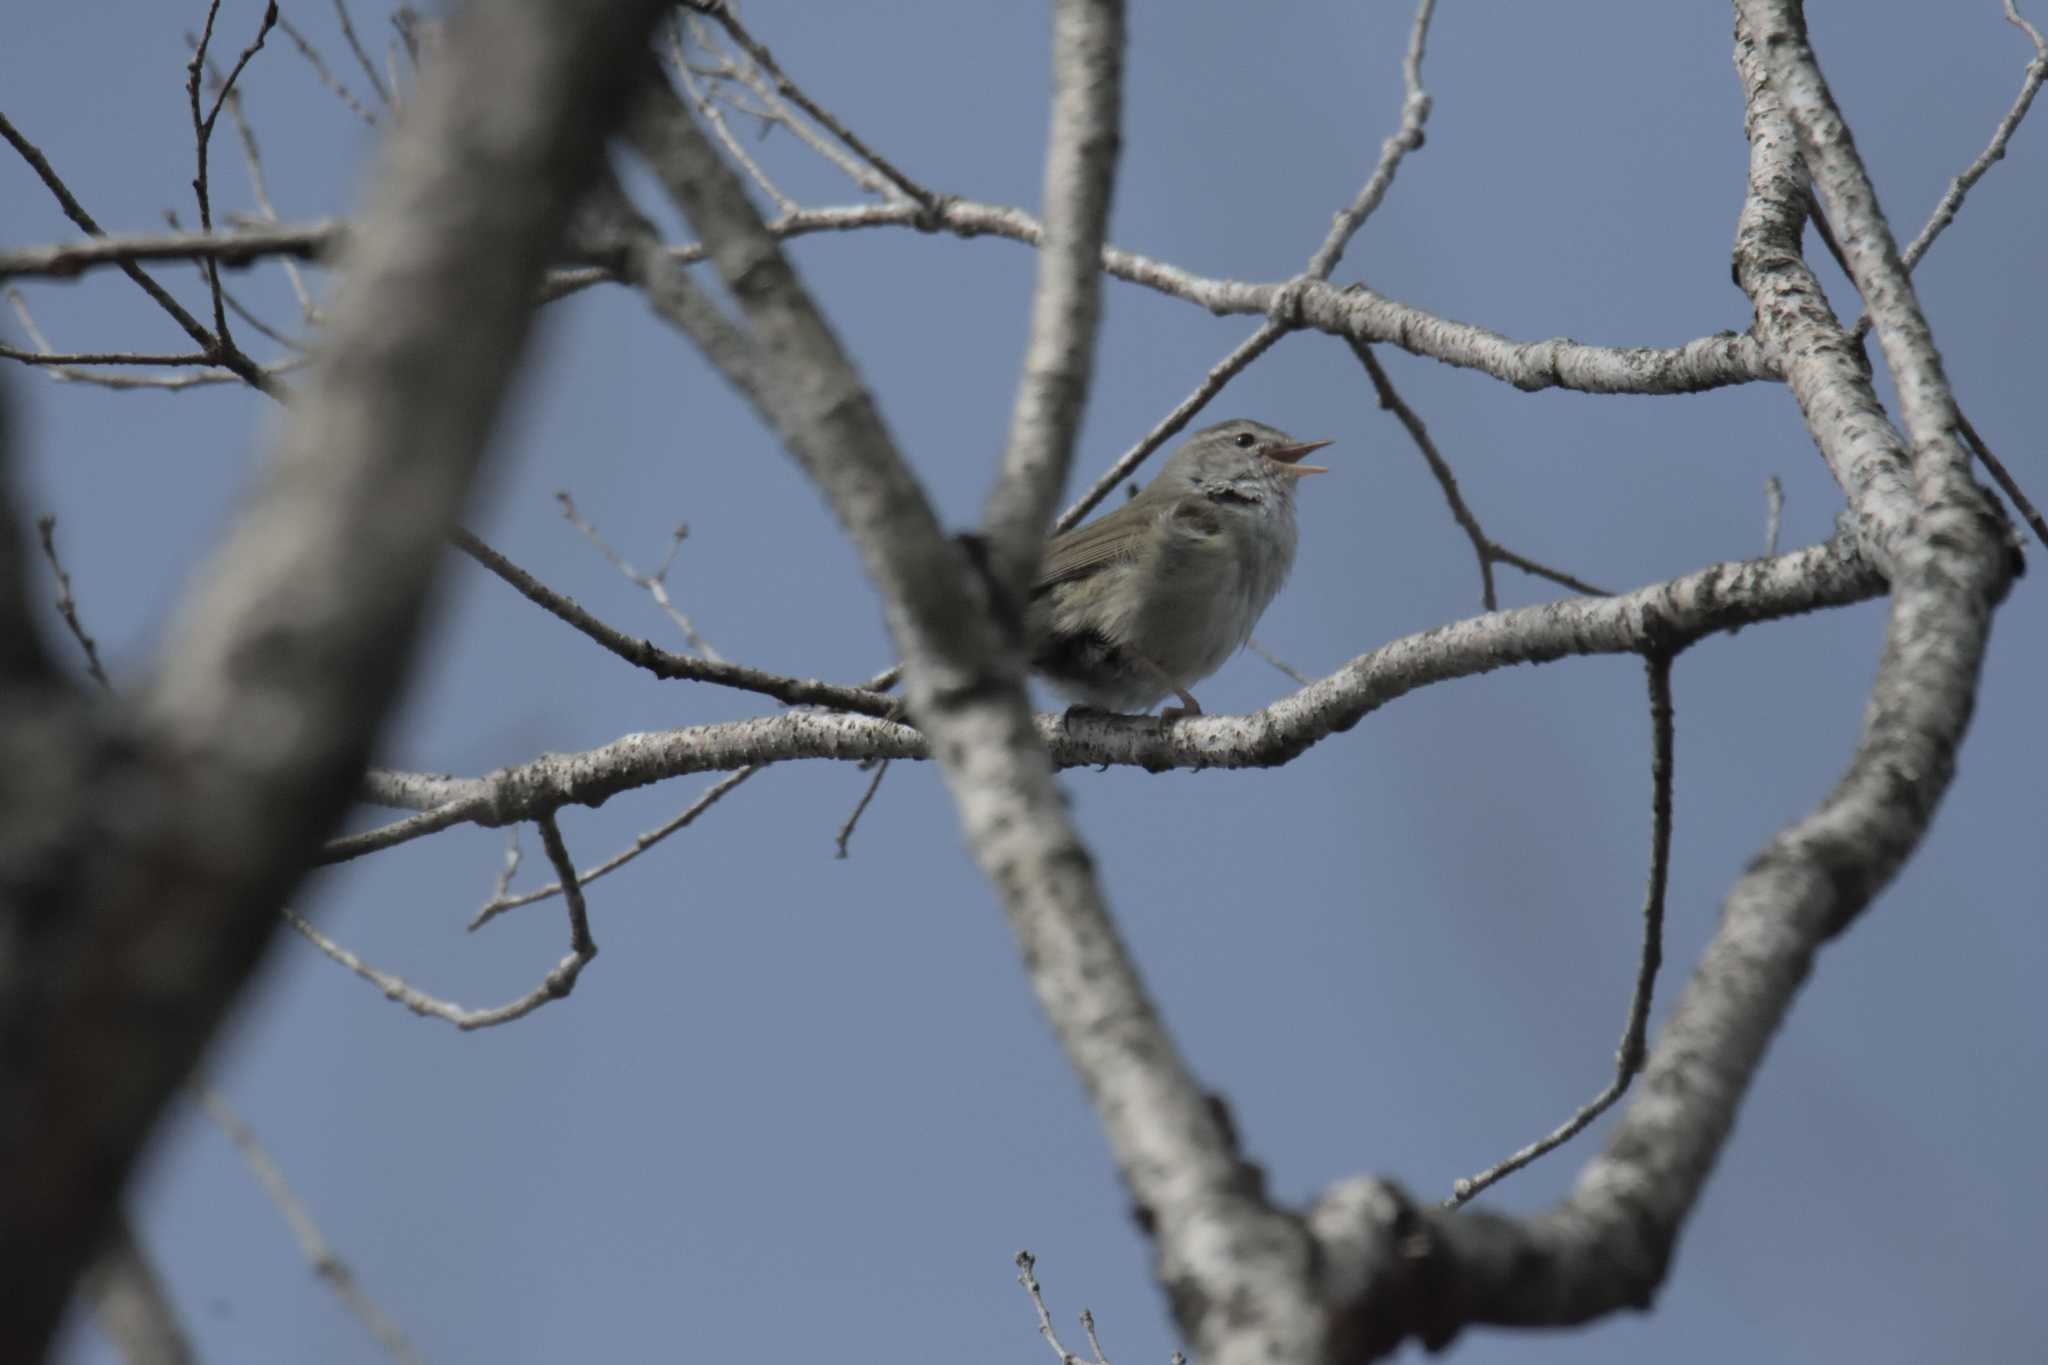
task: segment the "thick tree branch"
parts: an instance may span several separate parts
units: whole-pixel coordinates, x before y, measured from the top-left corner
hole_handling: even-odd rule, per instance
[[[1015,630],[999,630],[981,585],[896,453],[858,376],[739,185],[677,99],[651,104],[636,131],[643,153],[686,212],[772,364],[754,372],[727,370],[821,489],[862,555],[904,660],[910,712],[927,736],[958,807],[970,851],[998,891],[1043,1007],[1098,1110],[1122,1175],[1158,1230],[1162,1277],[1209,1360],[1306,1357],[1321,1334],[1309,1288],[1307,1241],[1295,1221],[1267,1207],[1250,1189],[1228,1133],[1177,1053],[1119,941],[1029,715]],[[731,351],[732,338],[703,326],[714,364]],[[1228,1318],[1198,1310],[1213,1301],[1242,1307]],[[1227,1243],[1238,1255],[1211,1254]]]
[[[1093,373],[1101,284],[1098,266],[1103,250],[1118,152],[1124,15],[1121,0],[1059,0],[1053,11],[1053,91],[1051,125],[1042,192],[1045,229],[1027,347],[999,477],[983,511],[991,566],[1003,592],[1020,601],[1038,567],[1049,524],[1066,480]]]
[[[1387,643],[1256,713],[1189,717],[1166,727],[1142,718],[1036,718],[1035,729],[1059,768],[1118,764],[1161,770],[1278,766],[1402,696],[1430,685],[1508,667],[1589,655],[1640,653],[1683,646],[1713,633],[1869,599],[1885,588],[1846,537],[1772,559],[1719,565],[1622,595],[1572,599],[1482,615]],[[854,761],[932,758],[932,746],[917,728],[889,719],[806,711],[629,736],[583,753],[549,755],[475,778],[374,770],[366,777],[362,800],[432,816],[412,837],[466,822],[495,827],[527,820],[567,804],[598,805],[612,797],[674,776],[799,760]]]
[[[39,1360],[74,1279],[105,1231],[127,1174],[163,1103],[180,1084],[273,932],[275,911],[356,789],[367,751],[408,659],[443,536],[454,520],[528,326],[536,284],[620,108],[615,77],[665,7],[654,0],[519,0],[472,7],[402,126],[355,247],[350,281],[336,302],[328,348],[247,511],[178,614],[160,669],[133,707],[65,727],[38,726],[52,780],[39,794],[47,814],[21,826],[39,836],[0,884],[0,928],[14,960],[0,981],[0,1056],[8,1102],[0,1113],[0,1281],[8,1284],[9,1310],[0,1316],[0,1359]],[[24,698],[11,694],[6,709],[18,727]]]
[[[1886,641],[1860,740],[1843,775],[1814,811],[1780,832],[1751,863],[1726,900],[1718,930],[1652,1051],[1640,1086],[1606,1146],[1558,1209],[1528,1221],[1420,1214],[1380,1181],[1352,1180],[1328,1192],[1313,1215],[1347,1331],[1362,1354],[1387,1351],[1408,1334],[1439,1345],[1468,1323],[1563,1325],[1649,1303],[1664,1277],[1679,1230],[1698,1198],[1765,1050],[1824,943],[1852,923],[1918,844],[1947,785],[1971,710],[1991,613],[2015,571],[2000,517],[1968,477],[1967,457],[1954,446],[1953,405],[1916,302],[1860,163],[1811,54],[1796,0],[1738,0],[1737,58],[1748,107],[1754,172],[1737,253],[1737,276],[1757,299],[1760,331],[1783,361],[1817,443],[1850,494],[1860,540],[1886,566],[1893,594]],[[1910,477],[1899,468],[1898,443],[1843,351],[1844,333],[1806,291],[1787,226],[1796,225],[1803,185],[1794,162],[1794,124],[1898,380],[1914,453]]]

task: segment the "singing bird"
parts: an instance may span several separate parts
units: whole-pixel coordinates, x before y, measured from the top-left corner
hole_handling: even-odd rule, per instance
[[[1300,478],[1328,469],[1300,461],[1330,441],[1302,442],[1257,421],[1234,419],[1198,431],[1171,454],[1155,479],[1124,506],[1050,540],[1025,620],[1035,668],[1057,690],[1082,706],[1116,712],[1143,712],[1171,693],[1182,703],[1161,713],[1168,720],[1202,711],[1189,688],[1213,673],[1244,644],[1291,569],[1298,542],[1294,497]]]

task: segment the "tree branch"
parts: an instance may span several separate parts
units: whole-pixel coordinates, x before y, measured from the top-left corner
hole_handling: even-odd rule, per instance
[[[1121,1173],[1158,1230],[1162,1278],[1178,1302],[1228,1302],[1242,1309],[1230,1317],[1189,1314],[1207,1356],[1221,1362],[1259,1351],[1293,1358],[1320,1333],[1306,1271],[1309,1248],[1297,1224],[1250,1194],[1229,1135],[1181,1060],[1120,943],[1028,712],[1021,645],[1013,631],[998,633],[981,587],[895,450],[858,376],[734,177],[670,91],[635,127],[641,150],[696,229],[772,365],[752,372],[726,369],[817,484],[862,555],[905,663],[910,712],[927,736],[958,808],[970,852],[1001,898],[1039,998],[1102,1120]],[[730,340],[698,320],[714,364],[730,353]],[[881,723],[847,716],[834,721],[872,727]],[[779,717],[775,720],[814,724],[818,717]]]
[[[1817,443],[1850,493],[1860,541],[1887,568],[1893,593],[1886,641],[1860,739],[1843,775],[1814,811],[1778,833],[1730,890],[1716,934],[1651,1052],[1643,1080],[1607,1144],[1557,1210],[1526,1221],[1418,1212],[1387,1184],[1362,1178],[1329,1190],[1311,1215],[1345,1332],[1360,1355],[1387,1351],[1409,1334],[1437,1347],[1468,1323],[1567,1325],[1625,1307],[1646,1307],[1664,1277],[1679,1229],[1698,1198],[1766,1048],[1825,942],[1853,922],[1918,844],[1947,785],[1970,712],[1991,613],[2014,572],[2000,517],[1967,476],[1967,457],[1953,447],[1952,405],[1920,313],[1863,170],[1807,44],[1796,0],[1737,0],[1737,51],[1752,143],[1752,184],[1737,245],[1737,277],[1757,300],[1760,333],[1783,361]],[[1805,295],[1809,278],[1783,230],[1799,221],[1796,131],[1896,374],[1915,451],[1910,479],[1898,467],[1898,448],[1824,303]]]
[[[1324,678],[1249,715],[1187,717],[1166,728],[1144,718],[1039,716],[1034,726],[1057,768],[1117,764],[1156,770],[1279,766],[1413,690],[1518,664],[1539,664],[1569,657],[1675,649],[1713,633],[1869,599],[1885,588],[1845,538],[1771,559],[1714,566],[1629,593],[1601,598],[1577,598],[1482,615],[1393,641],[1354,659]],[[365,802],[431,813],[428,833],[460,822],[503,827],[570,804],[598,805],[614,796],[673,776],[800,760],[853,761],[932,758],[933,746],[917,728],[887,718],[805,711],[628,736],[580,754],[550,754],[476,779],[372,769],[361,793]]]
[[[1118,152],[1124,18],[1121,0],[1059,0],[1053,11],[1053,79],[1052,120],[1042,190],[1045,231],[1027,346],[999,476],[982,512],[991,566],[1003,594],[1022,602],[1040,562],[1049,524],[1066,480],[1093,373],[1101,284],[1099,273]]]
[[[468,531],[457,526],[449,534],[449,542],[527,598],[617,656],[661,678],[707,682],[770,696],[789,705],[821,705],[873,716],[892,716],[900,707],[895,699],[876,691],[790,677],[739,664],[695,657],[659,648],[643,637],[634,637],[603,623],[569,598],[553,591]]]
[[[287,1224],[300,1251],[316,1277],[328,1285],[347,1312],[356,1319],[383,1352],[399,1365],[424,1365],[424,1360],[399,1325],[365,1292],[348,1261],[335,1251],[265,1145],[219,1091],[207,1086],[198,1093],[203,1109],[236,1149]]]
[[[1107,246],[1101,268],[1112,276],[1200,306],[1217,315],[1269,316],[1282,290],[1295,288],[1300,325],[1332,335],[1391,345],[1459,367],[1477,370],[1531,392],[1556,387],[1592,393],[1683,394],[1782,377],[1750,335],[1725,331],[1671,347],[1589,345],[1563,338],[1522,342],[1479,326],[1447,319],[1356,285],[1341,288],[1323,281],[1255,283],[1203,276],[1134,252]],[[763,226],[776,239],[885,226],[947,232],[963,238],[992,235],[1037,247],[1043,238],[1040,223],[1020,209],[943,197],[932,209],[898,202],[803,210]],[[256,228],[221,234],[160,234],[120,239],[159,257],[216,257],[241,262],[280,252],[312,259],[331,249],[344,228],[331,222],[300,227]],[[72,275],[89,266],[128,262],[125,253],[98,243],[0,251],[0,276]],[[551,275],[546,297],[557,298],[594,284],[621,278],[609,265],[600,263]],[[701,243],[662,247],[671,258],[686,265],[705,258]]]
[[[17,948],[0,984],[0,1169],[0,1272],[11,1306],[0,1318],[0,1359],[39,1360],[76,1276],[101,1239],[140,1147],[269,941],[280,904],[353,794],[378,723],[407,663],[429,582],[529,325],[536,283],[620,107],[615,76],[665,7],[654,0],[506,0],[472,7],[396,137],[334,313],[328,348],[244,517],[199,579],[168,635],[164,661],[133,708],[38,727],[45,808],[0,889],[0,928]],[[19,688],[6,698],[10,735],[22,738],[29,698]]]
[[[1458,1179],[1444,1207],[1457,1209],[1491,1186],[1569,1141],[1620,1099],[1642,1067],[1645,1055],[1648,1021],[1656,977],[1662,962],[1662,936],[1670,857],[1674,731],[1671,685],[1672,654],[1655,650],[1646,657],[1652,736],[1651,852],[1636,978],[1630,999],[1624,1031],[1615,1059],[1615,1073],[1607,1085],[1555,1130],[1473,1177]]]

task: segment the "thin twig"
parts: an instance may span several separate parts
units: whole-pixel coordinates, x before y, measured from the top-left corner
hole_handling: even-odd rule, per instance
[[[156,356],[134,352],[60,352],[52,347],[19,291],[8,289],[6,299],[38,350],[21,350],[15,346],[0,346],[0,359],[35,365],[54,382],[96,386],[102,389],[194,389],[203,385],[239,385],[247,382],[231,370],[209,368],[182,375],[105,375],[85,367],[97,364],[211,364],[212,357],[194,352]],[[310,361],[307,355],[262,366],[267,375],[282,375]]]
[[[1565,572],[1540,563],[1503,546],[1487,534],[1463,498],[1453,470],[1437,448],[1423,421],[1392,386],[1392,380],[1369,345],[1353,340],[1348,343],[1369,374],[1381,408],[1393,414],[1409,434],[1439,484],[1449,510],[1470,541],[1479,565],[1484,609],[1491,611],[1499,609],[1492,565],[1501,562],[1579,593],[1604,597],[1610,594]]]
[[[2002,0],[2006,20],[2026,33],[2037,53],[2024,69],[2020,91],[1996,126],[1988,146],[1950,184],[1918,234],[1901,252],[1900,260],[1907,271],[1912,271],[1944,230],[1954,221],[1969,191],[2004,154],[2011,137],[2022,122],[2044,81],[2048,81],[2048,39],[2020,14],[2012,0]],[[1845,275],[1849,270],[1817,206],[1814,216]],[[1860,345],[1873,324],[1866,311],[1849,331],[1850,339]]]
[[[1343,288],[1301,278],[1261,282],[1204,276],[1122,248],[1107,247],[1101,265],[1110,276],[1225,316],[1271,316],[1286,293],[1286,315],[1319,332],[1398,345],[1412,353],[1492,376],[1527,392],[1555,389],[1594,393],[1664,394],[1693,393],[1783,378],[1776,362],[1752,334],[1717,333],[1670,346],[1598,346],[1557,338],[1528,342],[1428,312],[1357,284]],[[144,259],[212,257],[227,265],[281,253],[319,259],[344,243],[347,224],[321,221],[234,233],[144,236],[0,250],[0,276],[73,276],[90,267]],[[931,209],[900,201],[832,206],[778,217],[764,226],[771,237],[786,240],[817,233],[858,231],[881,227],[945,232],[963,239],[996,238],[1037,248],[1044,230],[1032,215],[1014,207],[946,197]],[[550,271],[539,293],[545,303],[600,284],[625,280],[606,258]],[[685,266],[706,258],[701,242],[662,245],[666,259]]]
[[[269,194],[258,143],[245,109],[242,92],[226,83],[225,79],[215,74],[216,87],[225,98],[227,111],[236,130],[253,193],[264,225],[277,225],[280,220]],[[290,256],[282,256],[280,261],[305,320],[309,323],[318,322],[318,311],[297,264]],[[242,309],[230,295],[227,301],[264,334],[283,344],[299,350],[304,348],[261,323]]]
[[[1668,886],[1671,829],[1674,725],[1671,691],[1672,653],[1660,649],[1645,656],[1653,735],[1651,771],[1653,788],[1651,861],[1642,917],[1643,929],[1636,976],[1613,1078],[1597,1096],[1551,1133],[1477,1175],[1457,1181],[1443,1206],[1456,1209],[1490,1186],[1573,1138],[1622,1096],[1642,1068],[1646,1052],[1647,1022],[1657,974],[1661,966],[1664,905]]]
[[[586,886],[622,866],[673,834],[687,827],[730,792],[762,769],[758,765],[741,768],[715,782],[678,814],[662,824],[637,836],[630,846],[588,871],[577,873],[576,885]],[[564,885],[559,881],[522,893],[509,894],[509,868],[496,895],[482,907],[466,926],[472,932],[503,912],[562,894]]]
[[[702,87],[692,72],[683,52],[680,19],[668,30],[671,64],[685,92],[702,114],[727,152],[784,214],[796,211],[799,205],[785,193],[731,131],[715,101]]]
[[[243,51],[222,81],[210,108],[202,116],[200,89],[220,0],[211,0],[203,28],[187,70],[187,94],[194,137],[196,170],[193,185],[202,231],[211,233],[213,227],[209,181],[210,141],[219,114],[241,73],[259,50],[279,17],[276,0],[268,2],[256,36]],[[207,259],[200,264],[210,289],[214,315],[214,333],[221,351],[235,350],[221,293],[217,263]]]
[[[64,567],[55,543],[56,516],[44,515],[38,519],[37,526],[42,550],[57,583],[56,608],[85,655],[88,675],[96,681],[104,691],[111,691],[111,682],[103,667],[95,640],[84,628],[78,613],[70,576]]]
[[[1765,489],[1767,509],[1765,558],[1776,556],[1781,531],[1784,497],[1782,483],[1776,474],[1767,475]]]
[[[225,346],[165,290],[157,281],[132,260],[116,259],[114,263],[174,320],[199,347],[214,357],[220,364],[263,392],[274,393],[276,385],[248,358]],[[0,111],[0,138],[7,140],[38,175],[69,219],[94,238],[105,235],[102,229],[79,202],[42,153]]]
[[[1971,164],[1953,180],[1921,230],[1901,254],[1901,262],[1910,270],[1917,264],[1941,233],[1953,222],[1967,194],[1998,160],[2002,159],[2012,135],[2027,114],[2034,99],[2048,75],[2048,40],[2018,12],[2013,0],[2004,0],[2004,14],[2009,22],[2023,31],[2032,42],[2037,53],[2025,68],[2021,88],[2004,116],[2000,119],[1987,146]]]
[[[763,107],[754,109],[729,96],[729,103],[768,126],[781,125],[853,181],[861,190],[885,199],[899,197],[889,180],[822,132],[781,96],[753,61],[735,61],[717,42],[708,25],[694,17],[688,24],[689,39],[719,64],[703,73],[707,78],[743,83],[760,101]]]
[[[849,845],[858,822],[872,801],[890,766],[890,760],[884,759],[874,764],[874,773],[852,811],[835,836],[836,857],[840,861],[849,857]]]
[[[0,359],[7,359],[30,365],[59,367],[104,365],[119,366],[162,366],[204,364],[209,363],[209,357],[199,353],[179,353],[155,354],[120,352],[104,352],[61,353],[52,351],[30,351],[0,344]]]
[[[330,70],[317,49],[289,19],[281,16],[278,25],[291,39],[313,70],[320,83],[333,94],[368,126],[375,128],[379,123],[377,115],[363,104]]]
[[[357,834],[338,837],[329,841],[312,860],[314,866],[333,865],[436,833],[470,818],[460,807],[442,806]]]
[[[1250,639],[1247,646],[1254,653],[1299,686],[1307,686],[1311,684],[1311,679],[1272,653],[1256,639]]]
[[[519,825],[513,825],[508,829],[506,851],[502,859],[499,873],[496,879],[492,902],[502,900],[509,896],[511,882],[516,875],[523,858],[523,851],[519,835]]]
[[[39,351],[27,352],[0,346],[0,356],[37,366],[54,381],[83,383],[115,390],[151,389],[174,390],[213,384],[246,382],[240,374],[218,368],[173,375],[130,375],[97,373],[83,366],[98,364],[116,365],[161,363],[208,364],[212,357],[195,353],[158,356],[124,353],[58,353],[40,329],[20,292],[10,287],[3,294]],[[304,355],[262,367],[264,375],[279,376],[310,363],[310,356]]]
[[[385,86],[373,62],[361,43],[354,28],[346,0],[334,0],[334,6],[342,33],[365,75],[371,87],[381,101],[388,106],[393,103],[392,91]]]
[[[715,663],[725,662],[724,657],[699,634],[688,616],[676,607],[666,589],[666,576],[688,532],[688,525],[678,525],[672,533],[670,545],[659,568],[651,574],[642,574],[607,542],[594,526],[581,516],[570,494],[565,490],[558,490],[555,495],[564,517],[592,543],[609,563],[631,582],[649,593],[658,606],[677,628],[691,648],[704,658]]]
[[[2048,522],[2028,498],[2005,466],[1990,450],[1967,417],[1958,412],[1959,426],[1972,451],[2044,545],[2048,547]]]
[[[1109,1365],[1097,1336],[1094,1317],[1091,1311],[1084,1307],[1079,1316],[1094,1357],[1094,1365]]]
[[[1020,1250],[1013,1260],[1019,1270],[1018,1281],[1026,1290],[1037,1312],[1041,1336],[1063,1365],[1082,1365],[1079,1357],[1065,1349],[1058,1339],[1042,1295],[1041,1288],[1034,1275],[1035,1257],[1027,1250]]]
[[[221,293],[229,309],[260,334],[272,341],[290,350],[303,354],[310,354],[310,348],[300,341],[268,323],[239,299],[235,292],[224,285]],[[284,261],[287,271],[295,271],[295,267],[288,261]]]
[[[789,705],[815,705],[876,716],[893,716],[899,705],[893,698],[865,688],[841,686],[814,680],[803,680],[737,664],[695,658],[663,649],[607,626],[568,598],[547,587],[467,531],[457,528],[450,537],[455,546],[529,599],[614,654],[662,678],[708,682],[770,696]]]
[[[206,1113],[234,1145],[288,1225],[302,1253],[317,1277],[327,1283],[348,1311],[363,1326],[386,1354],[403,1365],[425,1365],[423,1358],[403,1332],[364,1291],[353,1270],[325,1238],[303,1200],[290,1185],[274,1158],[220,1092],[207,1086],[199,1094]]]
[[[1421,68],[1435,0],[1419,0],[1403,62],[1404,96],[1402,116],[1395,132],[1384,141],[1378,162],[1352,203],[1337,215],[1327,236],[1309,261],[1305,273],[1316,280],[1327,280],[1339,261],[1347,244],[1383,199],[1403,158],[1410,152],[1421,147],[1432,102],[1421,82]]]
[[[723,2],[696,8],[719,23],[738,46],[773,80],[778,93],[795,104],[848,148],[882,174],[904,194],[927,210],[935,209],[941,197],[913,179],[868,145],[832,114],[814,101],[783,72],[766,47],[753,38],[740,22],[729,4]]]
[[[583,968],[597,955],[597,946],[590,935],[585,900],[574,868],[551,811],[535,817],[545,848],[564,889],[570,928],[570,952],[531,991],[501,1006],[469,1009],[429,995],[397,976],[374,967],[317,930],[289,908],[280,913],[293,928],[331,958],[378,988],[387,997],[421,1016],[441,1019],[466,1032],[504,1024],[522,1018],[552,1001],[569,996]]]

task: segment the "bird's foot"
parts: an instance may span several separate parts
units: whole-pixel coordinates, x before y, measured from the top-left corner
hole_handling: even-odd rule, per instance
[[[1160,714],[1160,721],[1163,727],[1188,717],[1198,717],[1205,713],[1196,698],[1184,689],[1174,688],[1182,705],[1164,708]]]

